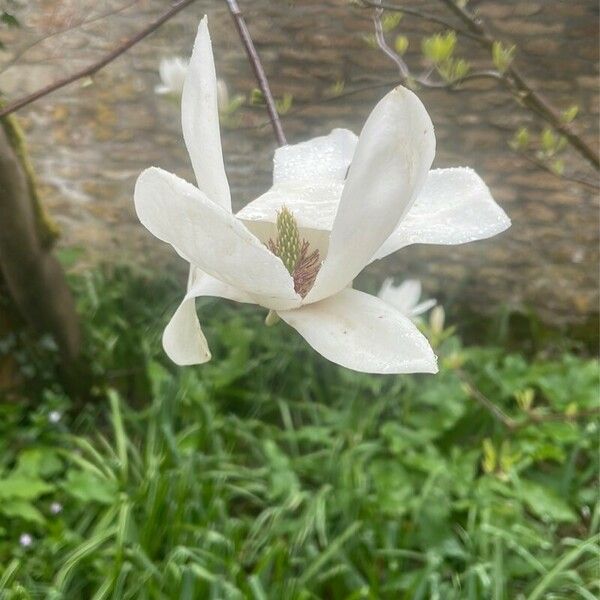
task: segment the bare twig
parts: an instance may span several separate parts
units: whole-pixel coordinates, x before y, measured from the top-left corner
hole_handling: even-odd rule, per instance
[[[528,426],[548,422],[572,422],[590,417],[600,417],[600,409],[593,409],[581,411],[571,414],[552,412],[545,412],[527,411],[525,419],[514,419],[508,415],[477,388],[470,380],[467,374],[463,370],[458,370],[457,375],[465,387],[468,394],[489,412],[495,418],[509,430],[514,431],[524,428]]]
[[[8,104],[0,110],[0,117],[3,117],[22,108],[51,93],[76,81],[83,78],[92,76],[156,30],[186,7],[192,4],[196,0],[181,0],[160,17],[138,33],[124,42],[103,58],[89,66],[69,76],[59,80],[35,92]]]
[[[360,0],[365,8],[379,8],[393,12],[397,12],[417,17],[423,20],[435,23],[443,26],[456,32],[457,34],[480,41],[480,35],[461,28],[450,22],[436,15],[413,8],[399,5],[394,5],[374,0]]]
[[[288,144],[286,140],[273,96],[265,73],[241,11],[236,0],[225,0],[232,16],[258,83],[265,100],[270,119],[278,144],[281,146]]]
[[[375,34],[377,42],[381,50],[397,65],[401,78],[406,81],[410,74],[408,67],[399,54],[398,54],[390,48],[385,39],[381,18],[383,11],[380,3],[376,2],[371,5],[375,8],[373,16],[373,20],[375,28]]]
[[[469,395],[479,403],[499,421],[510,430],[514,430],[517,426],[517,422],[505,413],[475,386],[464,372],[459,370],[457,373],[464,386]]]
[[[530,85],[517,67],[511,64],[506,71],[505,75],[515,87],[517,92],[516,96],[524,104],[536,112],[555,129],[566,138],[572,147],[598,170],[600,170],[600,158],[594,148],[574,130],[572,126],[562,120],[559,111],[552,106],[549,101],[545,98]],[[494,38],[487,29],[483,21],[467,9],[459,5],[453,0],[439,0],[458,17],[471,32],[479,36],[479,43],[489,48],[494,44]]]
[[[526,159],[530,163],[547,172],[560,179],[571,181],[588,187],[592,189],[599,190],[600,188],[600,184],[584,177],[569,173],[557,173],[543,161],[525,152],[521,151],[515,150],[516,153]]]
[[[72,31],[84,26],[98,21],[122,12],[137,4],[140,0],[132,0],[131,2],[117,8],[89,18],[81,20],[77,22],[50,32],[48,34],[36,39],[19,50],[11,60],[4,64],[0,70],[0,74],[4,73],[8,69],[16,64],[29,51],[41,43],[47,40],[67,32]]]

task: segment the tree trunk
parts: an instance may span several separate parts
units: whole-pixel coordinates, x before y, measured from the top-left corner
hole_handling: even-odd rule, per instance
[[[80,331],[74,301],[61,266],[51,252],[52,243],[57,235],[57,230],[46,216],[37,195],[33,174],[26,155],[21,132],[14,118],[10,116],[0,120],[0,270],[12,301],[22,317],[38,333],[50,333],[60,349],[64,367],[74,364],[80,352]]]

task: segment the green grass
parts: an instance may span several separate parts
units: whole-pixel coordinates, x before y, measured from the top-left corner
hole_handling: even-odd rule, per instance
[[[3,353],[17,354],[25,380],[16,401],[14,391],[0,403],[0,598],[101,599],[310,599],[314,598],[467,599],[592,599],[598,595],[598,418],[585,415],[597,409],[598,361],[569,353],[526,355],[490,345],[464,347],[451,329],[436,340],[441,367],[440,375],[391,377],[356,374],[323,361],[286,325],[264,328],[260,310],[209,300],[198,304],[214,359],[202,367],[179,369],[168,363],[160,349],[160,331],[174,305],[178,288],[171,280],[155,280],[118,269],[107,277],[96,273],[73,280],[86,326],[86,355],[94,403],[78,408],[56,378],[54,347],[47,340],[33,346],[15,338],[0,340]],[[507,427],[470,394],[466,380],[508,415],[513,426]],[[31,545],[23,548],[18,539],[25,532],[34,537]],[[64,415],[57,424],[48,419],[54,409]],[[52,501],[63,504],[59,515],[50,511]]]

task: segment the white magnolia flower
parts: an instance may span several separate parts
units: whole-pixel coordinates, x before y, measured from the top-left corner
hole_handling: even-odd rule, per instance
[[[493,200],[487,187],[472,169],[465,168],[429,170],[436,150],[433,126],[424,106],[412,92],[400,86],[384,96],[368,117],[359,138],[346,129],[335,129],[328,135],[278,149],[275,153],[273,187],[234,216],[222,156],[217,103],[217,83],[206,16],[200,25],[182,94],[182,128],[197,182],[197,187],[155,166],[142,172],[135,186],[135,206],[140,221],[158,238],[172,245],[191,266],[186,295],[163,334],[163,345],[170,358],[179,365],[205,363],[211,356],[195,310],[195,297],[212,296],[264,306],[297,330],[314,349],[329,360],[355,370],[376,373],[437,372],[436,358],[429,344],[410,319],[381,299],[351,288],[353,279],[372,261],[414,243],[456,244],[490,237],[507,228],[511,222]]]
[[[188,68],[188,61],[180,57],[163,58],[159,65],[159,73],[162,84],[155,86],[155,93],[162,95],[168,95],[177,97],[181,97]],[[230,100],[228,87],[225,81],[221,79],[217,79],[217,100],[219,113],[226,112],[230,104]]]
[[[155,86],[155,93],[162,95],[168,95],[179,96],[181,95],[188,68],[188,62],[179,56],[161,59],[159,66],[159,73],[162,84]]]
[[[398,286],[395,286],[392,278],[387,278],[383,283],[379,292],[378,297],[398,309],[401,313],[415,321],[418,317],[436,305],[436,299],[430,299],[419,302],[422,290],[420,281],[412,279],[406,280]]]

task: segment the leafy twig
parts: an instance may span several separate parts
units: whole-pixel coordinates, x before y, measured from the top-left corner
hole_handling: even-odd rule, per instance
[[[600,158],[594,148],[574,130],[570,124],[563,121],[559,112],[551,105],[549,101],[545,98],[531,86],[517,67],[512,64],[505,71],[504,76],[515,88],[515,96],[528,107],[536,112],[557,131],[565,137],[574,149],[598,170],[600,170]],[[482,20],[467,9],[461,6],[454,0],[439,0],[461,20],[472,34],[476,34],[481,45],[491,48],[495,41]]]
[[[457,374],[464,386],[468,394],[482,406],[510,431],[515,431],[531,425],[546,422],[569,422],[590,417],[600,417],[600,409],[592,409],[583,411],[579,411],[572,414],[559,413],[555,412],[543,413],[532,411],[528,411],[525,419],[515,419],[508,415],[482,392],[476,387],[464,371],[458,369]]]
[[[422,11],[418,9],[399,5],[394,5],[374,0],[360,0],[363,5],[367,8],[379,8],[393,12],[397,12],[417,17],[424,20],[438,24],[450,29],[463,36],[479,40],[480,36],[467,30],[462,29],[454,24],[442,18],[427,12]]]
[[[505,413],[475,386],[464,372],[459,370],[457,374],[470,396],[480,404],[498,420],[510,430],[513,430],[517,428],[517,422]]]
[[[249,32],[242,13],[236,0],[225,0],[227,4],[245,49],[260,88],[265,100],[270,119],[278,144],[282,146],[287,144],[281,123],[265,72]]]
[[[159,18],[135,35],[124,42],[100,60],[73,74],[57,81],[28,95],[8,104],[0,110],[0,117],[3,117],[24,107],[47,95],[78,80],[92,76],[156,30],[186,7],[192,4],[196,0],[180,0]]]

